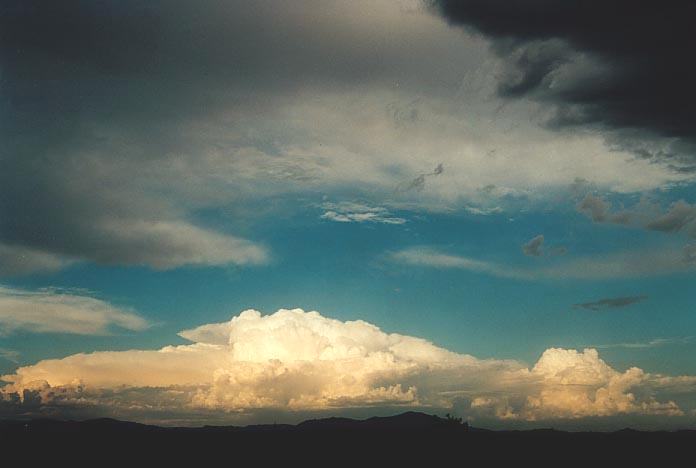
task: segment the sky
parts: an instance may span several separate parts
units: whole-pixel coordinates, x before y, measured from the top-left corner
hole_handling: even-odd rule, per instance
[[[0,5],[0,417],[115,418],[169,425],[238,424],[300,421],[309,417],[382,415],[411,410],[458,415],[478,426],[496,428],[556,427],[565,429],[696,428],[696,65],[692,59],[694,4],[677,0],[659,3],[520,0],[240,1],[10,1]]]

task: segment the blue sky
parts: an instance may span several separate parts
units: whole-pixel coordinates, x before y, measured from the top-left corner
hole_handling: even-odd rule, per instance
[[[696,299],[690,285],[695,278],[692,272],[607,280],[513,279],[464,270],[405,265],[390,259],[390,252],[422,246],[510,266],[521,265],[534,269],[555,261],[565,262],[579,256],[631,249],[651,249],[680,242],[667,235],[618,226],[597,225],[576,212],[572,200],[554,210],[488,214],[391,212],[407,221],[400,225],[368,222],[336,222],[321,218],[322,208],[301,202],[279,222],[277,217],[259,219],[253,229],[258,240],[271,248],[273,259],[268,265],[241,268],[236,266],[186,267],[161,272],[141,267],[106,267],[82,263],[55,274],[17,278],[4,284],[22,288],[58,287],[83,289],[100,298],[138,312],[154,325],[139,333],[116,331],[112,336],[86,337],[66,335],[51,338],[22,332],[3,337],[3,347],[20,351],[19,364],[28,364],[42,358],[106,349],[154,348],[181,341],[175,333],[203,323],[224,321],[250,307],[269,313],[281,308],[301,308],[344,320],[364,319],[386,330],[424,337],[448,349],[488,358],[521,359],[531,363],[548,347],[582,348],[588,346],[650,343],[657,339],[675,339],[674,343],[655,344],[645,348],[607,348],[602,355],[619,369],[635,365],[648,370],[684,374],[696,372],[691,355],[696,345],[687,330],[696,330],[696,321],[690,307]],[[569,249],[561,258],[531,258],[523,254],[521,245],[542,232],[549,244]],[[572,305],[614,297],[647,295],[646,300],[620,309],[595,311],[576,308]],[[10,372],[17,364],[6,360],[2,365],[3,372]],[[217,221],[214,213],[207,215],[213,224]]]
[[[200,5],[126,2],[54,6],[16,2],[0,25],[9,31],[2,47],[1,131],[0,233],[0,416],[107,416],[163,423],[264,422],[270,413],[294,421],[304,416],[413,408],[454,412],[483,425],[620,426],[625,423],[670,428],[696,425],[696,288],[696,136],[674,92],[692,100],[691,88],[680,81],[667,82],[645,70],[669,66],[676,76],[693,74],[690,64],[677,60],[682,45],[666,31],[658,46],[674,54],[635,53],[616,44],[632,31],[593,28],[602,40],[589,39],[565,9],[549,8],[541,13],[568,27],[546,31],[523,11],[495,2],[501,23],[478,12],[477,2],[300,2],[296,5],[231,0]]]

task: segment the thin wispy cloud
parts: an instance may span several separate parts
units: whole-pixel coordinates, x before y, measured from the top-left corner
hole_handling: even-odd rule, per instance
[[[657,338],[642,342],[632,342],[608,344],[593,345],[592,348],[607,349],[615,348],[636,349],[643,349],[654,348],[673,345],[680,345],[692,343],[694,338],[693,336],[686,336],[688,337],[665,338]]]
[[[629,296],[606,298],[591,302],[573,304],[574,308],[584,309],[596,311],[610,309],[623,308],[643,301],[649,298],[645,295],[639,295],[637,296]]]
[[[405,218],[392,215],[386,208],[377,206],[371,206],[366,204],[351,202],[340,202],[336,203],[328,202],[320,206],[325,210],[320,218],[336,222],[351,223],[365,223],[394,224],[399,225],[408,222]]]
[[[503,209],[497,206],[491,207],[464,206],[466,207],[462,208],[467,212],[474,215],[488,216],[489,215],[502,213]]]
[[[389,253],[388,257],[395,262],[424,267],[467,270],[504,278],[527,280],[594,280],[645,277],[696,271],[696,264],[686,261],[684,250],[665,249],[658,251],[636,252],[631,251],[605,255],[579,257],[557,261],[550,265],[519,266],[502,264],[448,253],[428,247],[415,247]]]

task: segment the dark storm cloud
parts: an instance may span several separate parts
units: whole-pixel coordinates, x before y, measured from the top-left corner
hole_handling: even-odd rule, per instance
[[[607,298],[592,302],[576,304],[572,307],[596,311],[601,310],[626,307],[639,302],[646,300],[648,296],[642,295],[638,296],[629,296],[623,297]]]
[[[645,139],[645,131],[654,136],[673,138],[669,147],[687,154],[693,164],[696,134],[696,63],[691,57],[696,46],[696,35],[693,30],[693,19],[696,15],[696,3],[686,0],[675,0],[663,2],[638,2],[631,0],[611,0],[603,2],[539,0],[433,0],[435,7],[451,23],[476,30],[493,40],[494,50],[506,60],[507,68],[500,78],[499,93],[510,97],[524,96],[553,105],[556,112],[550,123],[561,127],[579,124],[594,124],[628,133],[620,144],[648,157],[675,161],[683,157],[661,149],[647,148],[635,140]],[[684,160],[677,168],[688,167]]]

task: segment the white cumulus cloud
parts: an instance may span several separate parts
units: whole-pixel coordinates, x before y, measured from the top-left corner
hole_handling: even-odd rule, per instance
[[[250,309],[226,322],[206,325],[179,333],[193,343],[154,350],[136,350],[72,355],[62,359],[44,360],[1,377],[8,384],[0,390],[0,411],[69,412],[78,408],[90,414],[128,414],[131,419],[141,419],[156,412],[159,421],[175,420],[179,422],[195,414],[259,417],[264,410],[286,413],[337,412],[366,407],[458,408],[469,417],[528,421],[599,416],[662,414],[681,416],[685,412],[668,395],[695,391],[696,379],[688,376],[674,377],[649,374],[635,367],[621,373],[604,362],[595,350],[547,349],[533,368],[514,360],[480,359],[441,348],[424,339],[386,332],[365,321],[340,321],[325,317],[316,312],[282,309],[268,316]]]

